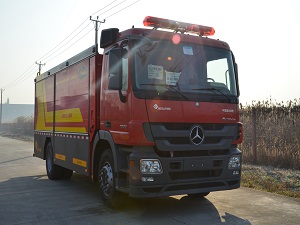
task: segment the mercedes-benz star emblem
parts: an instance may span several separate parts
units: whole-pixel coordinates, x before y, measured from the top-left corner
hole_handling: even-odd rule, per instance
[[[195,145],[201,145],[199,144],[203,143],[204,139],[204,131],[202,127],[197,125],[195,126],[191,129],[190,135],[190,139],[191,143],[193,143]]]

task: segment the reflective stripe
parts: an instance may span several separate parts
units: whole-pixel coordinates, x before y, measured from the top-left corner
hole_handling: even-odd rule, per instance
[[[85,167],[86,167],[87,163],[86,161],[74,158],[73,159],[73,163],[80,166]]]

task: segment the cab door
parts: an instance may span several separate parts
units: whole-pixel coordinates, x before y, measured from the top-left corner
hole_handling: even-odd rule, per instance
[[[131,100],[130,93],[128,85],[128,47],[127,42],[122,42],[119,48],[113,48],[105,55],[106,59],[105,63],[106,73],[102,75],[106,76],[104,84],[105,86],[104,97],[104,118],[101,122],[102,128],[103,126],[105,130],[109,130],[113,137],[115,144],[124,144],[128,143],[129,135],[129,122],[131,118]]]

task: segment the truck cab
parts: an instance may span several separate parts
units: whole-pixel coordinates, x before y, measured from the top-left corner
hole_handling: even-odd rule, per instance
[[[113,141],[114,145],[114,172],[118,171],[117,182],[110,186],[115,186],[117,190],[128,192],[131,197],[154,197],[180,194],[199,195],[205,195],[212,191],[238,188],[240,184],[241,168],[241,152],[237,146],[242,140],[242,125],[239,121],[239,92],[237,66],[234,56],[227,43],[206,37],[214,34],[214,28],[193,24],[185,23],[153,17],[146,17],[143,24],[154,29],[140,28],[133,28],[120,32],[115,28],[102,30],[100,47],[104,48],[102,73],[100,115],[100,130],[107,132]],[[100,180],[107,182],[99,171]],[[174,30],[174,32],[165,31],[160,29]],[[111,173],[104,168],[106,174]]]

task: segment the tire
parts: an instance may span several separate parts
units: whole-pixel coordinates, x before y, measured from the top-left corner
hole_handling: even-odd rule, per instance
[[[46,152],[46,167],[47,175],[50,180],[54,180],[61,179],[63,175],[63,168],[55,164],[54,163],[54,155],[52,145],[50,141],[47,145]]]
[[[208,195],[210,192],[204,192],[202,193],[188,194],[188,197],[195,198],[202,198]]]
[[[114,163],[112,153],[110,149],[106,149],[101,156],[100,161],[99,159],[98,176],[98,185],[101,195],[102,198],[105,204],[108,204],[109,206],[116,207],[120,206],[120,203],[118,198],[119,194],[116,190],[115,185],[115,176]]]

